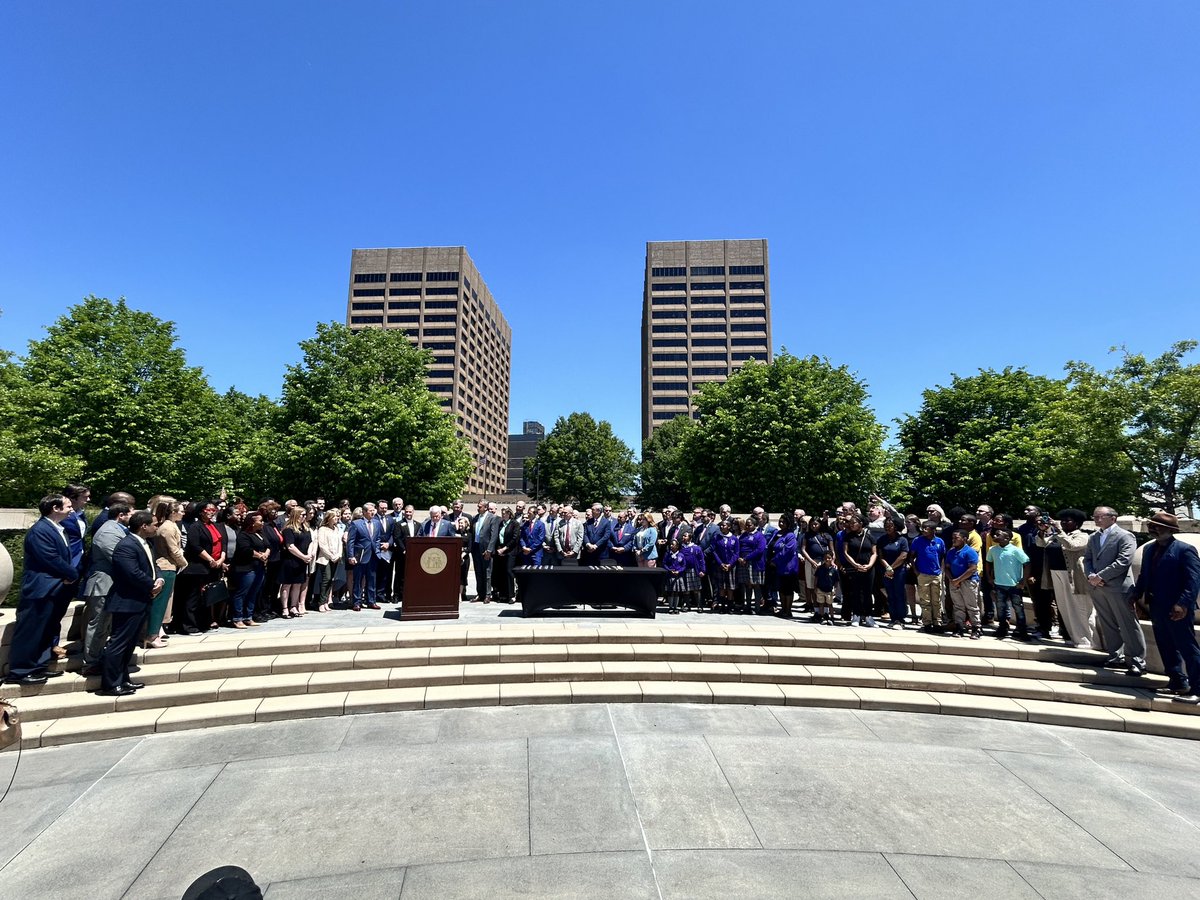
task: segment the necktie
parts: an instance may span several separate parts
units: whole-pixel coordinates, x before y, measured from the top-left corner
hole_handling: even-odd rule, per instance
[[[564,527],[565,535],[565,552],[571,552],[570,522],[566,522]]]

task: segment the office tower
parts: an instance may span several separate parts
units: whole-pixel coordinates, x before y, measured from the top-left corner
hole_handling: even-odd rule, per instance
[[[508,453],[507,494],[529,493],[531,487],[525,474],[526,461],[536,455],[538,446],[545,436],[545,429],[541,422],[534,421],[524,421],[521,433],[508,435]]]
[[[642,332],[642,434],[645,441],[659,424],[680,415],[697,415],[692,399],[706,382],[724,381],[748,359],[771,362],[769,266],[767,240],[648,242],[645,261]]]
[[[455,417],[457,433],[468,442],[476,465],[466,484],[466,492],[495,496],[505,489],[512,331],[464,247],[353,249],[346,321],[351,328],[378,327],[405,329],[411,342],[432,352],[434,358],[425,383],[439,397],[443,409]]]

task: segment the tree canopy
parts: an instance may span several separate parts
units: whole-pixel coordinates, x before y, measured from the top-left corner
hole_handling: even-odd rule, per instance
[[[847,369],[817,357],[798,358],[782,351],[769,365],[750,361],[725,382],[706,385],[696,400],[701,416],[686,434],[679,452],[685,479],[696,502],[712,507],[724,502],[745,510],[759,504],[770,509],[790,509],[801,502],[813,509],[831,508],[843,500],[862,497],[875,488],[883,463],[882,443],[885,431],[867,406],[866,385]]]
[[[430,356],[427,352],[413,347],[401,331],[377,329],[354,331],[339,323],[318,324],[315,336],[300,343],[303,361],[286,369],[278,419],[277,490],[309,498],[321,494],[352,498],[401,495],[419,507],[458,496],[474,464],[466,443],[456,436],[453,420],[423,383]]]
[[[1168,509],[1200,503],[1200,364],[1184,364],[1184,358],[1198,347],[1195,340],[1176,341],[1166,352],[1153,359],[1121,349],[1121,361],[1109,371],[1100,371],[1085,363],[1072,361],[1067,364],[1068,380],[1085,411],[1099,426],[1107,449],[1121,454],[1134,469],[1140,492],[1160,501]]]
[[[596,420],[588,413],[575,412],[566,417],[559,417],[552,429],[539,444],[536,454],[527,464],[527,480],[534,485],[536,497],[581,503],[617,501],[633,487],[636,471],[632,450],[615,435],[609,422]]]
[[[898,420],[899,464],[914,499],[923,504],[934,500],[947,508],[985,502],[999,510],[1017,514],[1028,502],[1052,509],[1067,505],[1088,507],[1103,504],[1124,508],[1134,500],[1135,486],[1129,466],[1109,443],[1097,438],[1097,429],[1063,380],[1033,375],[1023,369],[1010,367],[1000,371],[988,369],[968,377],[953,376],[950,386],[925,389],[919,411]]]
[[[643,444],[641,462],[639,467],[640,481],[638,500],[643,508],[659,509],[672,505],[682,509],[693,505],[691,492],[686,482],[686,471],[681,456],[682,443],[695,425],[689,416],[681,415],[660,424]]]
[[[220,402],[201,369],[187,365],[183,350],[178,347],[174,323],[128,307],[126,301],[89,296],[50,326],[44,339],[31,342],[20,373],[35,399],[24,404],[23,414],[31,443],[83,461],[79,475],[99,494],[125,489],[142,498],[164,490],[191,497],[210,491],[222,481],[227,435],[221,430]]]

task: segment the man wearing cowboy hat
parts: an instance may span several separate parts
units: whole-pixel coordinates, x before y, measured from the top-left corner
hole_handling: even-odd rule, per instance
[[[1200,704],[1200,697],[1194,692],[1200,688],[1200,649],[1195,636],[1194,624],[1197,596],[1200,591],[1200,557],[1193,546],[1175,539],[1175,533],[1179,530],[1177,516],[1160,511],[1151,517],[1148,527],[1155,539],[1145,549],[1140,573],[1132,594],[1133,601],[1145,601],[1149,606],[1154,635],[1169,681],[1167,691],[1176,695],[1174,700],[1194,705]]]

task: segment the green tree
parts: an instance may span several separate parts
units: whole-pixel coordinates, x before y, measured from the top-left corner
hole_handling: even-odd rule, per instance
[[[25,506],[33,504],[48,493],[59,490],[68,482],[78,478],[83,469],[83,460],[63,454],[54,447],[38,442],[28,431],[29,412],[45,401],[45,386],[31,384],[25,380],[19,367],[7,351],[0,351],[0,506]]]
[[[685,473],[680,454],[683,441],[694,426],[691,418],[685,414],[662,423],[643,444],[641,462],[639,467],[640,481],[638,500],[641,507],[647,509],[660,509],[670,504],[683,509],[692,506],[691,492],[685,482]]]
[[[220,422],[219,399],[200,368],[187,366],[184,351],[178,347],[174,324],[128,306],[126,301],[89,296],[48,327],[45,339],[31,342],[20,373],[31,390],[37,391],[37,401],[25,409],[30,437],[38,444],[83,461],[81,475],[98,495],[122,488],[142,498],[166,490],[180,496],[201,496],[219,487],[224,476],[226,439]]]
[[[250,500],[260,499],[276,491],[282,478],[283,466],[280,450],[282,443],[280,435],[281,411],[279,403],[264,395],[251,396],[232,388],[221,396],[222,422],[227,436],[227,477],[223,486],[232,493]]]
[[[922,504],[933,500],[947,508],[985,502],[998,509],[1017,515],[1027,502],[1053,509],[1067,505],[1088,507],[1103,503],[1121,508],[1133,501],[1134,486],[1130,467],[1111,446],[1096,438],[1096,429],[1063,380],[1032,375],[1023,369],[1008,367],[1002,371],[984,370],[970,377],[953,376],[951,385],[925,389],[920,410],[897,421],[900,465],[915,500]]]
[[[769,365],[750,361],[724,383],[706,385],[696,400],[701,416],[685,437],[679,454],[683,475],[697,503],[712,507],[724,502],[742,510],[758,505],[774,509],[790,509],[801,504],[812,510],[832,507],[843,500],[861,498],[876,489],[883,463],[882,443],[884,431],[867,405],[866,386],[844,366],[833,366],[828,360],[815,357],[798,358],[783,351]]]
[[[453,420],[423,383],[431,356],[412,346],[402,331],[379,329],[353,331],[340,323],[318,324],[315,336],[300,343],[304,359],[286,371],[277,425],[280,436],[276,490],[307,498],[321,494],[362,500],[398,494],[419,507],[458,496],[474,466],[467,444],[455,434]]]
[[[617,501],[632,488],[636,473],[632,450],[615,435],[609,422],[596,420],[588,413],[572,413],[565,418],[559,417],[552,429],[539,444],[535,456],[527,462],[528,480],[533,483],[539,499],[552,498],[559,501],[581,503]]]
[[[1104,373],[1076,360],[1067,364],[1068,379],[1085,413],[1096,423],[1107,448],[1114,448],[1127,459],[1135,471],[1140,492],[1160,500],[1167,509],[1200,503],[1200,364],[1183,362],[1199,345],[1193,340],[1175,342],[1166,352],[1153,359],[1121,349],[1121,363]]]

